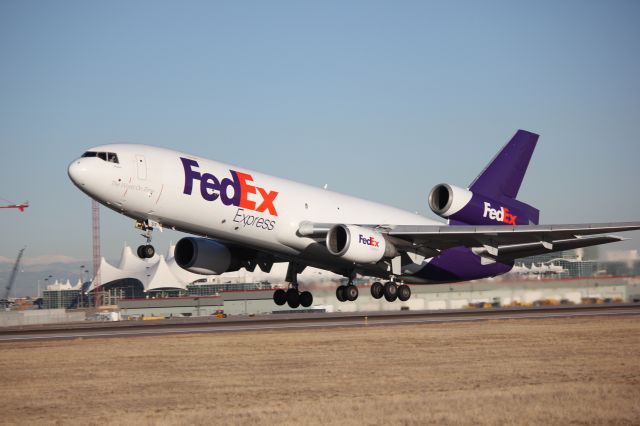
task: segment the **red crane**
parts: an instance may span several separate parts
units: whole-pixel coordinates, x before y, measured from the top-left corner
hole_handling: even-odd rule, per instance
[[[26,211],[24,210],[29,207],[29,202],[27,201],[22,203],[16,204],[11,203],[10,201],[1,197],[0,196],[0,200],[2,200],[9,203],[10,204],[4,205],[0,205],[0,208],[7,209],[17,209],[21,212],[22,212]]]
[[[17,204],[4,205],[0,206],[0,208],[15,208],[19,210],[20,212],[24,212],[27,207],[28,209],[29,205],[28,201],[23,203]]]

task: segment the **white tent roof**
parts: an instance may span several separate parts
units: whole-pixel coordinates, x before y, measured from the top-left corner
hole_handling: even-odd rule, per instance
[[[175,244],[173,244],[171,243],[169,247],[167,252],[166,259],[168,261],[172,259],[173,259],[175,250]]]
[[[190,282],[181,281],[172,271],[165,260],[164,256],[160,256],[159,260],[152,269],[150,275],[148,284],[145,287],[146,290],[152,290],[164,288],[177,288],[186,289],[186,285]]]
[[[125,279],[137,279],[142,283],[145,291],[163,288],[186,289],[186,286],[192,282],[206,277],[207,276],[192,273],[180,267],[175,261],[173,257],[173,251],[176,246],[171,245],[167,254],[171,256],[167,262],[164,256],[155,254],[151,259],[140,259],[133,251],[130,247],[125,245],[121,253],[121,257],[117,267],[113,266],[102,256],[99,269],[100,281],[102,285],[118,280]],[[92,291],[94,288],[95,276],[87,291]]]
[[[158,255],[154,255],[151,259],[140,259],[137,255],[133,253],[131,247],[125,245],[122,252],[120,262],[118,268],[122,270],[129,271],[144,271],[148,267],[153,266],[159,259]]]
[[[57,279],[53,284],[47,286],[47,290],[52,291],[72,290],[73,289],[71,285],[69,280],[66,281],[66,283],[59,282]]]
[[[121,257],[117,267],[112,265],[103,258],[101,260],[99,270],[101,286],[114,281],[124,279],[135,279],[141,282],[145,291],[168,288],[175,289],[186,289],[186,285],[210,276],[192,273],[184,269],[177,264],[173,255],[176,245],[170,245],[167,252],[167,256],[155,255],[150,259],[140,259],[129,246],[125,245],[121,253]],[[244,269],[237,271],[215,276],[215,281],[220,282],[274,280],[284,280],[287,267],[287,263],[276,263],[268,274],[256,268],[255,272],[248,272]],[[309,279],[318,280],[332,279],[338,276],[332,273],[314,268],[306,268],[301,277],[305,276]],[[95,276],[87,291],[93,291]],[[60,284],[56,282],[54,286]]]
[[[178,279],[182,282],[189,283],[202,279],[207,277],[207,275],[202,275],[193,273],[186,270],[179,266],[172,255],[171,258],[167,258],[166,263],[171,271],[175,276]]]

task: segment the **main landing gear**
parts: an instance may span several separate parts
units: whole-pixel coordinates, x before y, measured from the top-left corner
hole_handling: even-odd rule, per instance
[[[149,225],[149,221],[145,220],[146,221],[137,221],[135,225],[136,228],[144,231],[144,234],[140,234],[146,239],[146,244],[140,245],[137,249],[137,254],[139,258],[144,259],[152,258],[155,254],[155,248],[151,245],[153,226]]]
[[[342,285],[336,288],[336,298],[341,302],[351,301],[355,301],[358,297],[359,293],[357,286],[353,285],[351,278],[347,285]]]
[[[273,299],[277,306],[281,306],[287,303],[289,307],[294,309],[300,306],[307,308],[313,304],[313,295],[308,291],[300,292],[298,288],[297,274],[302,272],[304,270],[304,266],[297,265],[293,263],[289,263],[286,280],[289,284],[289,288],[287,290],[281,289],[276,290],[273,295]]]
[[[407,301],[411,296],[411,290],[408,285],[402,284],[398,286],[395,282],[389,281],[384,284],[377,282],[373,283],[370,289],[372,297],[376,299],[379,299],[383,297],[389,302],[392,302],[398,299],[401,301]]]

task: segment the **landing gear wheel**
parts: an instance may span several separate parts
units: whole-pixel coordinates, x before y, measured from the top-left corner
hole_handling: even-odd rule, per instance
[[[286,294],[287,302],[290,308],[298,308],[300,305],[300,295],[297,289],[292,288],[287,290]]]
[[[311,306],[313,302],[313,297],[311,293],[307,291],[305,291],[300,293],[299,297],[299,301],[301,306],[307,308]]]
[[[136,221],[135,228],[143,231],[145,233],[141,234],[146,240],[146,244],[139,246],[137,250],[138,257],[142,259],[147,259],[152,258],[155,254],[155,248],[151,245],[152,237],[152,232],[155,227],[161,227],[159,223],[147,219],[143,221],[141,220]]]
[[[379,282],[374,282],[371,286],[370,290],[371,294],[374,299],[380,299],[384,294],[384,289],[383,285]]]
[[[138,256],[142,259],[152,258],[155,254],[155,250],[153,246],[151,245],[142,245],[138,247],[137,252]]]
[[[400,285],[397,290],[397,295],[399,300],[404,302],[405,301],[409,300],[411,296],[411,290],[409,286],[405,285]]]
[[[358,297],[359,291],[358,293],[358,288],[354,285],[348,285],[344,291],[344,295],[347,300],[350,301],[355,301]]]
[[[385,299],[389,302],[394,302],[397,298],[398,288],[396,284],[392,282],[387,282],[384,286],[384,295]]]
[[[152,258],[155,254],[155,250],[153,246],[151,245],[145,245],[143,250],[143,254],[144,252],[146,258]]]
[[[287,294],[283,289],[279,289],[275,291],[273,295],[273,299],[276,305],[281,306],[287,303]]]
[[[341,302],[345,302],[346,301],[345,292],[346,286],[342,285],[340,285],[336,290],[336,296],[337,300]]]

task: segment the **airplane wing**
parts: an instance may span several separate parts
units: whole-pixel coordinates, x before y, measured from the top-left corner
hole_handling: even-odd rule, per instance
[[[399,250],[419,254],[426,257],[436,256],[440,251],[457,246],[469,247],[477,254],[488,259],[504,261],[511,261],[518,258],[620,241],[625,238],[611,235],[598,235],[613,232],[631,231],[640,229],[640,222],[622,222],[618,223],[547,225],[517,225],[513,226],[473,225],[450,226],[446,225],[360,225],[372,228],[389,238]],[[299,235],[320,238],[327,233],[333,224],[320,223],[316,224],[305,222],[299,228]]]
[[[390,237],[408,243],[415,249],[406,251],[438,251],[457,246],[465,246],[473,249],[479,255],[500,260],[508,261],[523,257],[625,240],[621,237],[609,235],[593,236],[600,234],[636,230],[640,229],[640,222],[624,222],[620,223],[545,225],[487,226],[412,226],[402,225],[391,227],[384,233]]]

